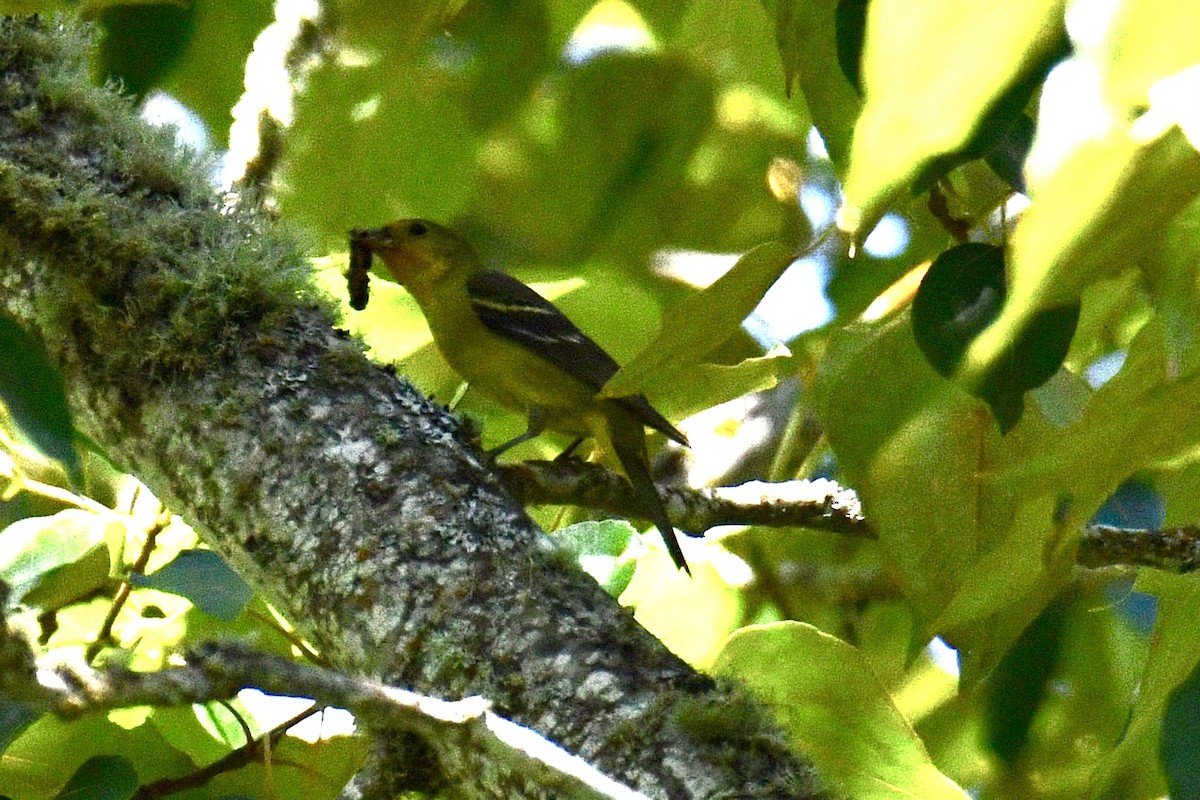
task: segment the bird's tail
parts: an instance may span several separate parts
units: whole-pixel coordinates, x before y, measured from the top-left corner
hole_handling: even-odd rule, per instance
[[[640,504],[659,530],[669,553],[677,568],[691,574],[676,535],[674,527],[651,477],[645,443],[645,431],[642,423],[616,402],[610,401],[604,403],[612,447]]]

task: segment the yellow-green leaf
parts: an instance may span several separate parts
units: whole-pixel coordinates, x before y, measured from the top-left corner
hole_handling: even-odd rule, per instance
[[[647,384],[660,382],[668,375],[690,367],[730,337],[756,306],[766,292],[795,258],[794,249],[777,242],[767,242],[753,249],[740,258],[733,268],[710,286],[669,310],[664,316],[660,334],[636,357],[625,365],[603,388],[602,395],[610,397],[619,397],[639,393]]]
[[[814,760],[821,775],[842,795],[860,800],[963,800],[969,796],[933,765],[923,743],[860,652],[850,645],[807,624],[790,621],[744,628],[733,634],[714,665],[713,672],[745,683],[773,712],[794,743]]]

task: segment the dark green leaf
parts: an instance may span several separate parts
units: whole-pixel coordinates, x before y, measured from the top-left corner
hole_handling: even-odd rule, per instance
[[[75,485],[82,483],[82,468],[73,440],[73,430],[63,382],[41,345],[5,313],[0,312],[0,350],[3,360],[0,372],[0,397],[20,430],[43,453],[63,463]]]
[[[1027,188],[1023,168],[1032,146],[1035,132],[1035,122],[1026,114],[1020,114],[1000,136],[993,147],[984,157],[985,163],[1003,180],[1016,191],[1026,194]]]
[[[139,786],[138,776],[132,764],[125,758],[118,756],[94,756],[82,764],[61,791],[56,796],[56,800],[126,800],[133,797]]]
[[[1005,298],[1005,267],[1003,249],[980,243],[968,243],[948,249],[936,258],[923,278],[912,305],[912,320],[914,336],[923,353],[937,372],[945,377],[953,375],[969,345],[999,314]]]
[[[861,92],[861,62],[863,45],[865,38],[869,0],[839,0],[835,17],[835,26],[838,62],[844,74],[857,91]]]
[[[222,620],[233,620],[253,597],[253,591],[226,563],[218,554],[210,550],[184,550],[174,560],[150,575],[133,575],[130,580],[136,586],[174,593],[186,597],[202,610]]]
[[[123,5],[109,7],[100,13],[98,21],[104,35],[96,56],[96,69],[101,81],[118,80],[125,91],[140,99],[157,86],[182,56],[196,29],[196,2],[144,5]]]
[[[36,710],[24,703],[4,699],[0,699],[0,755],[4,752],[8,746],[17,736],[42,715],[41,711]]]
[[[1068,352],[1079,319],[1080,303],[1068,307],[1056,308],[1038,312],[1008,351],[993,363],[976,390],[977,396],[987,401],[999,423],[1002,434],[1011,430],[1019,420],[1023,410],[1025,393],[1044,384],[1061,366]]]
[[[1200,763],[1195,756],[1200,750],[1200,665],[1171,694],[1164,710],[1160,747],[1160,756],[1163,769],[1167,776],[1171,799],[1176,800],[1195,800],[1200,797]]]
[[[1026,743],[1034,717],[1047,695],[1059,655],[1065,615],[1062,602],[1050,604],[1025,630],[984,682],[985,722],[985,739],[991,750],[1008,764],[1015,764]]]
[[[999,315],[1006,299],[1006,286],[1004,252],[1000,247],[978,243],[967,243],[947,250],[935,260],[924,277],[913,302],[912,320],[915,339],[932,366],[944,377],[954,375],[971,344]],[[1037,313],[1011,346],[994,363],[973,389],[974,393],[990,405],[1003,433],[1013,428],[1022,416],[1025,392],[1043,384],[1058,370],[1067,354],[1078,320],[1080,305],[1050,309]]]

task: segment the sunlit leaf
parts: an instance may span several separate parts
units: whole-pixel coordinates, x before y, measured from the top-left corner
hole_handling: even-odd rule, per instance
[[[695,294],[665,313],[659,336],[610,380],[603,390],[605,396],[618,397],[638,392],[655,377],[669,374],[696,363],[717,346],[730,337],[760,301],[763,295],[795,258],[794,250],[777,242],[767,242],[744,255],[732,269],[707,288]]]
[[[69,721],[51,715],[43,716],[11,744],[4,754],[4,769],[0,770],[0,792],[17,798],[34,797],[56,797],[71,776],[91,759],[122,759],[135,770],[139,781],[148,783],[159,779],[187,774],[195,769],[195,763],[164,741],[150,725],[125,728],[112,722],[103,714],[93,714]],[[117,789],[125,786],[122,776],[125,767],[116,766],[111,775],[118,780]]]
[[[124,540],[124,529],[118,524],[78,510],[67,510],[53,516],[20,520],[0,533],[0,575],[12,588],[9,604],[20,602],[46,609],[56,609],[89,594],[108,582],[111,562]]]
[[[1200,8],[1187,0],[1140,0],[1117,4],[1115,15],[1096,49],[1095,57],[1102,60],[1107,67],[1102,74],[1106,98],[1118,114],[1126,110],[1144,107],[1147,102],[1150,88],[1159,80],[1196,64],[1200,55]]]
[[[1009,298],[1000,317],[972,346],[966,367],[974,374],[986,369],[1040,310],[1074,305],[1090,283],[1118,274],[1136,261],[1157,239],[1168,222],[1191,203],[1200,189],[1200,156],[1177,128],[1173,128],[1150,141],[1139,143],[1115,128],[1103,139],[1089,141],[1074,149],[1055,171],[1031,186],[1034,201],[1017,227],[1011,243]]]
[[[869,5],[866,44],[862,65],[865,105],[855,130],[839,226],[863,236],[881,215],[889,196],[901,191],[928,161],[958,149],[968,140],[993,102],[1047,53],[1057,49],[1062,39],[1063,3],[1029,0],[1001,5],[960,3],[950,0],[914,4],[898,0],[876,0]]]
[[[745,683],[769,708],[795,744],[812,758],[824,779],[845,795],[866,800],[909,800],[913,797],[964,800],[969,796],[949,778],[937,770],[912,726],[897,709],[887,691],[862,655],[847,643],[803,623],[783,622],[745,628],[732,635],[714,666],[714,672]]]

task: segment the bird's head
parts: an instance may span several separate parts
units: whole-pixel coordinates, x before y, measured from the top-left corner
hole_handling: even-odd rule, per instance
[[[350,233],[351,246],[363,248],[380,257],[394,280],[412,289],[435,284],[449,275],[469,274],[478,263],[478,257],[471,245],[451,230],[433,221],[413,218],[399,220],[380,228],[355,230]]]

